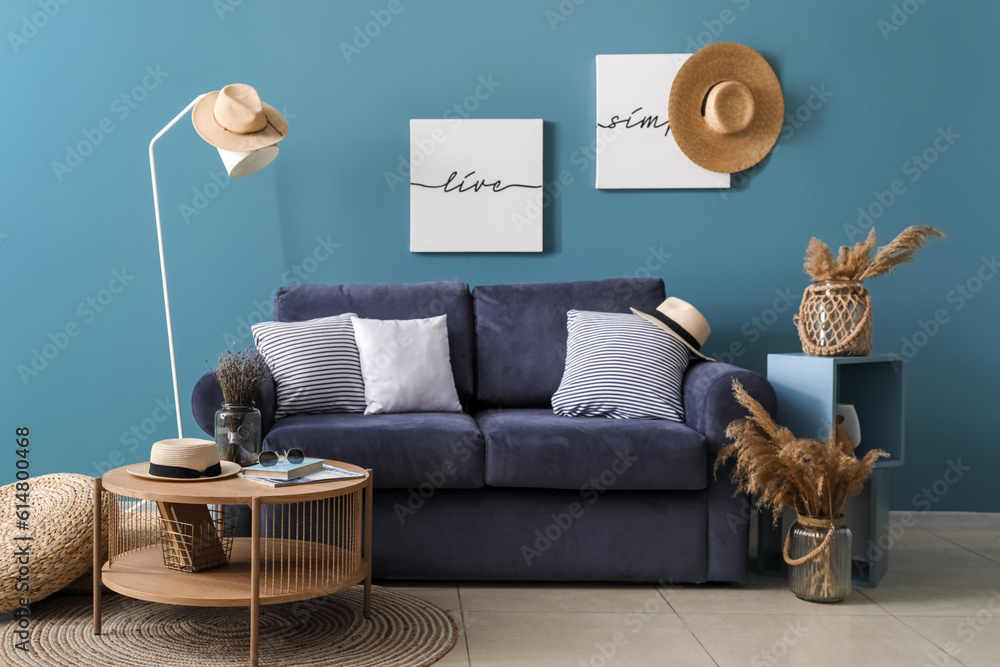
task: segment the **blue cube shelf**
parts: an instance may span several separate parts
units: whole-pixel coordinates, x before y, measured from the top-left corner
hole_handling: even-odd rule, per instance
[[[797,437],[826,439],[834,422],[837,403],[854,404],[860,425],[861,442],[856,451],[859,457],[873,449],[882,449],[891,455],[876,462],[873,473],[860,494],[848,501],[845,511],[846,522],[852,533],[853,584],[862,587],[876,587],[887,569],[888,552],[876,546],[888,530],[889,494],[889,471],[904,464],[905,457],[904,408],[905,404],[904,389],[905,365],[903,361],[886,355],[871,355],[863,357],[816,357],[798,354],[769,354],[767,376],[777,395],[777,422],[789,428]],[[779,576],[788,573],[781,553],[784,538],[795,516],[787,510],[775,527],[772,513],[763,509],[758,517],[757,569],[759,573]]]

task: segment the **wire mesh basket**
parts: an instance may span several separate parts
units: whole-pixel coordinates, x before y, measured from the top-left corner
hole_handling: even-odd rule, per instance
[[[185,572],[198,572],[228,564],[231,555],[237,515],[220,506],[192,505],[160,502],[159,527],[164,565],[168,568]]]

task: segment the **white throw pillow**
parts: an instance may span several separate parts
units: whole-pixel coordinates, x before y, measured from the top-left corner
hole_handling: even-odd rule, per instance
[[[256,347],[267,363],[276,384],[276,419],[296,414],[363,412],[366,406],[361,367],[351,319],[355,313],[297,322],[262,322],[251,326]]]
[[[553,411],[560,416],[624,418],[659,418],[684,422],[682,383],[691,356],[687,347],[656,325],[637,315],[570,310],[567,315],[567,352],[565,370],[561,383],[552,399]]]
[[[377,320],[352,317],[355,339],[360,356],[366,403],[365,414],[409,412],[460,412],[462,408],[457,395],[449,354],[446,314],[434,318],[406,320]]]

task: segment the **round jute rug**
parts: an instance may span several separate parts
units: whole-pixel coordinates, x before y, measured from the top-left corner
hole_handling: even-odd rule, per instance
[[[104,594],[102,635],[93,635],[91,596],[57,596],[31,606],[29,653],[15,649],[17,621],[9,622],[3,630],[2,658],[7,666],[110,667],[244,667],[249,662],[249,610],[245,608],[208,608],[175,606],[142,601],[115,594]],[[261,607],[259,664],[263,667],[308,667],[331,666],[358,667],[422,667],[434,663],[454,646],[458,632],[452,617],[436,606],[400,592],[376,586],[372,590],[372,618],[363,618],[361,586],[318,599]]]

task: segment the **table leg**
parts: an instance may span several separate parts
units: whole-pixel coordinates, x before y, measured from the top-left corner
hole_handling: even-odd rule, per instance
[[[254,497],[252,501],[251,569],[251,598],[250,610],[251,614],[250,637],[250,667],[258,667],[259,622],[260,605],[259,594],[260,556],[260,538],[261,502],[259,497]]]
[[[365,533],[364,556],[368,563],[368,570],[364,585],[364,598],[363,613],[365,618],[370,618],[371,612],[371,593],[372,571],[372,507],[373,473],[372,469],[367,469],[368,477],[368,483],[365,492]]]
[[[102,617],[101,602],[102,568],[101,555],[102,521],[102,479],[98,477],[93,480],[94,495],[93,530],[93,616],[94,634],[101,634]]]

